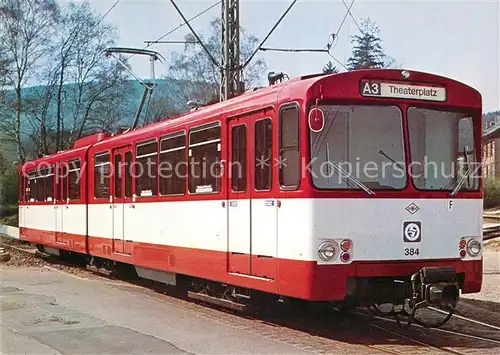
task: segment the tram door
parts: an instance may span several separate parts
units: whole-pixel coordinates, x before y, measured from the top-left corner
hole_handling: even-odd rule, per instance
[[[275,280],[277,265],[277,200],[269,198],[272,183],[273,165],[273,156],[272,145],[273,139],[272,120],[263,113],[259,113],[248,117],[231,119],[228,125],[228,162],[225,174],[227,179],[228,201],[228,272],[244,274]]]
[[[251,241],[252,237],[251,224],[251,204],[249,184],[251,180],[250,171],[248,164],[250,157],[249,143],[251,135],[251,131],[250,127],[251,119],[248,118],[230,119],[228,127],[229,132],[228,137],[228,156],[227,172],[224,173],[228,179],[227,187],[228,191],[228,235],[229,239],[228,252],[228,260],[229,272],[251,275]]]
[[[126,253],[125,242],[125,217],[126,189],[126,182],[125,175],[127,167],[125,163],[131,155],[131,151],[130,147],[116,149],[113,154],[113,201],[112,205],[113,223],[113,253]]]

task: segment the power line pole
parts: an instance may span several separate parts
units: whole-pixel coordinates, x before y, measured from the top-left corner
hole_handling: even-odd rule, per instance
[[[221,18],[222,22],[221,63],[220,101],[229,99],[244,91],[243,84],[240,80],[242,68],[240,64],[240,38],[239,15],[239,0],[222,0],[222,13]]]

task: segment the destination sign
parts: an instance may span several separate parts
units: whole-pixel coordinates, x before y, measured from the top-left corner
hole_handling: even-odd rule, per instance
[[[415,84],[406,84],[375,81],[360,81],[360,95],[368,97],[395,98],[432,101],[446,101],[446,89],[443,87],[439,87]]]

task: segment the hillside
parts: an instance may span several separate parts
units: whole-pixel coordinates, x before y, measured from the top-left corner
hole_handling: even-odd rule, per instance
[[[134,118],[136,110],[140,102],[143,90],[142,84],[135,80],[128,80],[125,85],[124,89],[126,100],[121,108],[124,118],[122,123],[127,124],[132,122]],[[166,78],[166,79],[156,79],[157,86],[153,97],[164,97],[168,98],[168,102],[173,111],[184,112],[186,108],[185,102],[181,102],[176,93],[183,84],[177,80]],[[64,119],[70,121],[72,108],[71,103],[75,100],[71,100],[74,89],[74,84],[66,84],[63,88],[63,93],[65,98],[64,105],[65,106]],[[22,94],[25,101],[40,97],[40,93],[44,91],[44,86],[34,86],[24,88]],[[13,102],[14,98],[14,91],[7,91],[5,103]],[[56,117],[56,106],[54,104],[49,107],[48,113],[48,117]],[[28,129],[26,120],[24,120],[22,130]]]

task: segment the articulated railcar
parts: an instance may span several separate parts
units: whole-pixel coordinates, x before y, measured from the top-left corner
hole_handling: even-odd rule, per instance
[[[117,134],[100,133],[77,141],[71,149],[24,164],[20,170],[20,238],[39,246],[49,253],[79,253],[87,256],[92,263],[123,263],[133,266],[140,276],[174,285],[188,278],[194,289],[213,298],[229,294],[235,303],[256,293],[312,301],[353,301],[357,304],[408,303],[414,308],[429,304],[455,305],[461,293],[480,292],[482,281],[481,95],[474,89],[452,79],[421,72],[379,69],[296,78],[249,92],[232,99],[195,109],[184,115]]]

